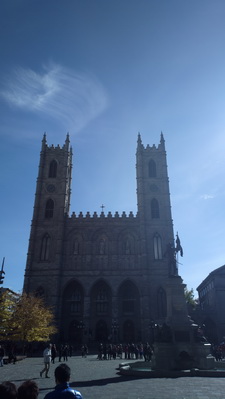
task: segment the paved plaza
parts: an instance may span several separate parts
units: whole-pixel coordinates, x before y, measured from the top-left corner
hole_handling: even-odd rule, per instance
[[[71,381],[71,386],[81,391],[84,399],[183,399],[225,399],[225,378],[192,377],[172,378],[139,378],[123,376],[119,375],[117,369],[121,360],[108,360],[98,361],[96,355],[90,355],[86,358],[76,357],[69,358],[67,363],[71,368],[72,372]],[[48,392],[54,389],[55,384],[54,379],[54,369],[59,364],[57,359],[56,363],[51,365],[50,374],[50,379],[40,378],[40,372],[43,367],[43,362],[42,358],[27,358],[14,364],[4,365],[0,370],[0,381],[10,380],[18,386],[26,379],[31,379],[36,381],[40,390],[39,399],[43,399]]]

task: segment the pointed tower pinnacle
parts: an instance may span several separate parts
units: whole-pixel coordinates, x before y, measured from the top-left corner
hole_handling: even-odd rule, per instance
[[[160,144],[163,150],[165,150],[165,141],[162,131],[161,133],[160,140]]]
[[[139,131],[138,133],[137,148],[137,150],[141,150],[143,147],[142,140],[141,139],[141,135]]]
[[[70,141],[69,137],[69,133],[68,132],[66,138],[65,143],[65,147],[68,152],[69,149],[69,145]]]
[[[46,146],[47,142],[46,137],[46,133],[45,131],[43,136],[42,143],[42,150],[44,150]]]

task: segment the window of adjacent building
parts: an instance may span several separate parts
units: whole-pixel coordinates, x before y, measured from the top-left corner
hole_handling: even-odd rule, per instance
[[[50,163],[49,168],[49,173],[48,177],[53,178],[55,178],[57,175],[57,162],[54,160],[53,159]]]
[[[158,202],[154,197],[151,201],[151,215],[152,219],[155,219],[160,217],[159,210],[159,204]]]
[[[156,177],[156,165],[155,161],[151,159],[149,162],[148,167],[149,178],[150,177]]]
[[[45,234],[42,239],[41,246],[40,259],[41,261],[45,261],[49,260],[49,256],[50,242],[50,238],[49,234]]]
[[[154,257],[154,259],[158,260],[161,259],[162,259],[162,242],[161,238],[158,233],[156,233],[153,238]]]
[[[48,219],[53,217],[54,205],[54,201],[52,199],[48,199],[46,203],[45,212],[45,218],[49,218]]]

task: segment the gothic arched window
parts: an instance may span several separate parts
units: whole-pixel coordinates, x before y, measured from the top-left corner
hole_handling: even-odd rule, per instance
[[[98,315],[107,314],[108,310],[109,299],[108,298],[107,292],[105,288],[100,288],[98,292],[97,291],[96,300],[96,314]]]
[[[48,177],[53,178],[55,178],[57,174],[57,162],[54,160],[53,159],[50,163],[49,168],[49,173]]]
[[[78,240],[76,238],[73,242],[72,252],[74,255],[78,255],[80,252],[80,244]]]
[[[159,260],[157,259],[162,259],[162,242],[161,238],[158,233],[156,233],[153,238],[153,243],[154,255],[154,259]]]
[[[52,199],[48,199],[46,203],[45,212],[45,218],[51,218],[53,217],[54,205],[54,201]]]
[[[138,299],[138,295],[137,290],[134,284],[128,281],[127,281],[120,287],[122,297],[121,298],[122,302],[121,305],[122,314],[125,316],[130,315],[134,315],[137,307]]]
[[[47,233],[42,237],[41,248],[40,255],[40,259],[41,261],[45,261],[49,260],[49,256],[50,242],[50,237],[48,233]]]
[[[131,243],[129,238],[128,237],[124,240],[123,245],[123,253],[127,255],[131,254]]]
[[[155,198],[151,200],[151,215],[152,219],[158,218],[160,217],[159,210],[159,204],[158,202]]]
[[[158,292],[157,293],[157,304],[158,318],[163,318],[167,316],[167,300],[165,290],[163,288],[159,288]]]
[[[79,288],[75,288],[74,291],[72,291],[70,295],[68,295],[67,301],[68,301],[70,313],[73,314],[77,314],[81,312],[81,303],[82,297],[81,292]]]
[[[112,310],[112,294],[109,286],[103,281],[98,281],[95,285],[92,290],[91,297],[91,311],[93,315],[98,316],[108,316],[111,314]]]
[[[104,253],[105,255],[106,249],[106,243],[104,239],[100,239],[99,244],[99,254],[103,255]]]
[[[129,232],[122,232],[122,234],[118,236],[119,244],[119,250],[122,255],[132,255],[136,253],[137,253],[138,249],[138,244],[137,246],[138,239],[136,235],[131,231]]]
[[[151,159],[149,162],[148,167],[149,177],[156,177],[156,165],[155,161]]]

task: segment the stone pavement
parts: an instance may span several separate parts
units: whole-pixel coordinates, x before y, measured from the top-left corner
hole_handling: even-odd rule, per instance
[[[71,386],[81,391],[84,399],[225,399],[225,378],[219,378],[196,377],[166,378],[138,378],[118,375],[118,367],[121,360],[108,360],[98,361],[96,355],[90,355],[86,358],[76,357],[69,358],[67,363],[71,368],[72,372],[71,379]],[[40,371],[43,367],[43,359],[37,358],[28,358],[18,362],[14,365],[10,364],[0,368],[0,382],[7,380],[14,382],[17,386],[27,379],[32,379],[36,381],[40,390],[39,399],[43,399],[46,393],[54,389],[54,369],[59,364],[57,359],[55,364],[51,365],[50,374],[50,379],[40,378]]]

